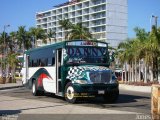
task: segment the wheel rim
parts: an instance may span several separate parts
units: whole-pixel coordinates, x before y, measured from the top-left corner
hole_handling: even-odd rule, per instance
[[[66,95],[69,100],[73,99],[74,97],[74,88],[71,86],[70,85],[67,89],[67,93],[66,94],[68,95]]]
[[[35,83],[33,83],[32,90],[33,93],[35,93],[35,89],[37,89],[35,87]]]

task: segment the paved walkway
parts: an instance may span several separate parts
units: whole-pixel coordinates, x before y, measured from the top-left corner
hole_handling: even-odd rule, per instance
[[[22,83],[22,81],[21,80],[17,80],[17,82],[16,83],[12,83],[0,84],[0,90],[7,89],[9,89],[21,87],[23,86]]]
[[[138,92],[149,93],[151,93],[151,86],[139,86],[129,85],[123,84],[119,84],[119,89],[122,90],[120,89],[125,90],[126,90]]]

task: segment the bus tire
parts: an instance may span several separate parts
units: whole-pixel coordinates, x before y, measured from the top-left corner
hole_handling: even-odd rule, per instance
[[[117,92],[109,93],[103,96],[104,100],[108,103],[115,103],[118,99],[119,95],[119,91],[115,91]]]
[[[37,87],[36,80],[34,80],[32,84],[32,93],[34,96],[38,96],[39,94],[38,89],[37,91]]]
[[[75,103],[77,99],[76,96],[76,92],[74,88],[72,83],[70,82],[68,82],[65,87],[65,100],[70,103]]]

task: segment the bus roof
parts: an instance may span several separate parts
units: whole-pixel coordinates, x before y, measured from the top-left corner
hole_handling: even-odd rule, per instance
[[[28,50],[29,51],[25,51],[26,54],[31,52],[43,49],[53,47],[57,48],[61,48],[65,46],[66,45],[68,44],[66,43],[76,42],[80,41],[89,42],[99,43],[106,44],[108,48],[108,43],[102,41],[92,40],[67,40],[69,41],[64,41],[56,43],[53,44],[40,47]],[[70,44],[69,43],[69,45],[70,45]],[[73,44],[73,46],[74,46],[74,45]],[[86,44],[86,46],[87,46],[87,45]]]

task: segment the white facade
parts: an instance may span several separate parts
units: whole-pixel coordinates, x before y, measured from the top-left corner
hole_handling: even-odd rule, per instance
[[[79,0],[70,0],[70,2],[64,4],[58,5],[52,9],[47,11],[42,12],[38,12],[36,15],[36,26],[45,29],[46,33],[49,29],[51,29],[56,32],[56,40],[59,41],[63,41],[64,39],[65,34],[64,34],[63,30],[59,24],[58,21],[62,19],[68,19],[73,23],[75,23],[82,22],[85,27],[88,27],[94,38],[99,40],[108,42],[109,46],[116,47],[119,43],[127,38],[128,32],[127,34],[128,18],[128,1],[126,0],[83,0],[80,2],[75,2]],[[40,40],[38,44],[43,44]],[[54,41],[55,40],[51,41],[54,42]]]

